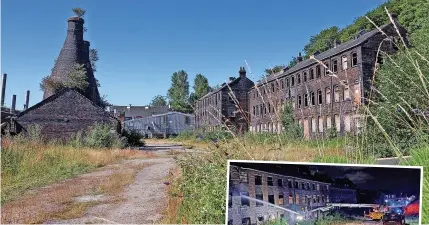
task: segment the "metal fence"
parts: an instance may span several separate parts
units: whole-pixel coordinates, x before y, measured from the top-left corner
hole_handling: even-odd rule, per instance
[[[148,138],[151,138],[155,136],[161,136],[165,137],[177,135],[182,132],[187,131],[192,131],[194,128],[195,120],[193,115],[177,112],[170,112],[162,114],[154,115],[148,117],[129,120],[123,122],[124,128],[125,130],[132,131],[139,133]]]

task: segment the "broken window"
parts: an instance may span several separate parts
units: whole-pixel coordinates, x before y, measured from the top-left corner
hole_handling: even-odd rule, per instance
[[[336,73],[338,70],[338,60],[333,60],[333,64],[332,68],[334,73]]]
[[[261,200],[259,201],[256,201],[256,207],[263,206],[263,203],[261,202],[259,202],[264,200],[263,199],[263,195],[261,192],[260,194],[256,194],[255,197],[256,199]]]
[[[320,78],[321,76],[321,69],[320,65],[317,65],[316,68],[316,78]]]
[[[310,75],[309,73],[310,79],[311,80],[315,79],[314,78],[314,71],[312,67],[309,71]]]
[[[269,186],[273,186],[273,178],[271,177],[267,177],[267,185]]]
[[[291,87],[293,87],[295,83],[295,78],[292,74],[291,79]]]
[[[283,194],[279,194],[279,198],[278,203],[280,205],[284,205],[284,199]]]
[[[331,96],[330,89],[328,88],[326,88],[326,95],[325,93],[326,97],[325,96],[326,100],[326,104],[330,104],[331,102]]]
[[[272,204],[275,204],[274,197],[274,195],[268,195],[268,202]]]
[[[301,108],[302,102],[301,101],[301,97],[299,94],[298,99],[298,108]]]
[[[258,175],[255,175],[255,185],[262,185],[262,176]]]
[[[277,182],[279,187],[283,187],[283,180],[281,179],[276,180],[279,182]]]
[[[293,204],[293,195],[291,194],[289,194],[288,204],[289,202],[289,204]]]
[[[339,102],[340,100],[340,91],[339,86],[335,86],[334,89],[334,100],[335,102]]]
[[[243,218],[242,221],[242,225],[251,225],[251,221],[249,217],[245,217],[247,218]]]
[[[300,84],[301,82],[301,77],[299,73],[295,76],[297,76],[297,84]]]
[[[286,78],[286,87],[289,88],[290,87],[289,78]]]
[[[318,95],[318,104],[321,105],[323,100],[322,91],[320,90],[317,91]]]
[[[357,53],[352,53],[352,57],[351,66],[353,67],[357,65]]]
[[[313,91],[311,94],[311,103],[314,107],[315,103],[315,94]]]
[[[241,195],[241,206],[250,206],[250,203],[248,198],[244,197],[242,196],[246,196],[248,197],[249,195],[249,193],[247,192],[242,192]]]
[[[342,56],[342,68],[343,70],[347,70],[348,66],[348,61],[347,56]]]
[[[303,82],[307,82],[307,72],[303,72]]]
[[[304,97],[304,106],[307,107],[308,105],[308,94],[305,94]]]

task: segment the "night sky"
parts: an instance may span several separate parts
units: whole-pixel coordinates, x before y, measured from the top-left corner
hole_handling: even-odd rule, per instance
[[[311,175],[306,174],[303,171],[309,170],[312,175],[316,172],[323,173],[334,179],[337,178],[349,178],[359,189],[380,190],[386,190],[398,195],[402,193],[409,195],[407,196],[414,195],[419,199],[420,191],[421,173],[420,169],[408,168],[395,168],[373,167],[343,166],[313,165],[287,164],[255,163],[243,163],[231,162],[231,165],[246,167],[273,173],[311,179]]]

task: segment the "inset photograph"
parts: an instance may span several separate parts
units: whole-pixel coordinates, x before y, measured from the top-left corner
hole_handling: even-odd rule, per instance
[[[422,180],[423,171],[422,167],[398,166],[386,166],[343,164],[309,163],[229,160],[228,165],[226,224],[231,225],[276,224],[346,224],[350,225],[369,224],[401,224],[421,224],[420,214],[421,210]]]

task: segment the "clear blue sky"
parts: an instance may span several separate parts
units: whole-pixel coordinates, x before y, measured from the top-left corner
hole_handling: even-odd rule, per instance
[[[186,0],[182,1],[130,0],[3,0],[1,8],[1,66],[1,72],[9,74],[6,93],[6,105],[10,105],[12,94],[17,94],[17,108],[23,108],[26,89],[31,91],[30,106],[42,100],[42,93],[38,87],[42,78],[49,74],[59,53],[65,38],[68,17],[73,15],[71,8],[76,7],[86,8],[85,25],[89,30],[85,34],[85,39],[91,41],[91,47],[98,49],[100,57],[95,75],[101,83],[100,93],[106,95],[109,102],[118,105],[144,105],[149,103],[153,96],[160,94],[165,96],[171,83],[171,76],[173,72],[183,69],[188,73],[191,88],[196,74],[201,73],[207,77],[211,86],[224,82],[231,76],[237,76],[240,65],[244,67],[246,59],[254,75],[249,74],[250,79],[257,80],[269,65],[286,64],[301,51],[311,36],[316,34],[322,29],[335,25],[341,28],[352,23],[354,19],[381,4],[385,0],[357,0],[351,1],[337,0],[321,1],[317,0],[287,1],[282,0],[262,1],[229,0],[207,1]]]

